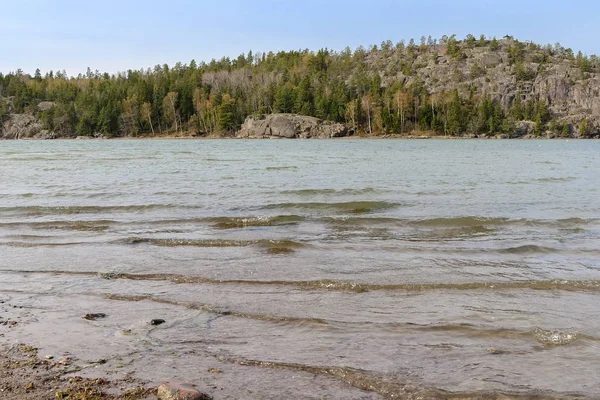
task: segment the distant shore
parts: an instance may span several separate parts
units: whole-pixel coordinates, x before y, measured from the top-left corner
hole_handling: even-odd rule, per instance
[[[424,135],[407,135],[385,134],[383,135],[356,135],[332,138],[313,138],[307,139],[297,138],[289,139],[278,137],[269,137],[261,138],[219,135],[209,135],[205,136],[195,135],[149,135],[114,137],[63,137],[52,139],[25,138],[21,139],[2,139],[9,141],[19,140],[24,141],[45,141],[68,140],[94,141],[105,140],[211,140],[355,140],[380,140],[384,139],[405,140],[589,140],[600,139],[597,137],[570,137],[548,136],[535,136],[531,135],[515,137],[509,137],[505,135],[487,136],[466,136]]]

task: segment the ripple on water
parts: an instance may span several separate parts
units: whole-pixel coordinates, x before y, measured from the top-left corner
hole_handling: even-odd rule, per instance
[[[281,216],[261,217],[218,217],[210,218],[209,220],[214,228],[221,229],[231,229],[251,227],[265,227],[287,225],[294,225],[304,220],[303,217],[295,215],[279,215]]]
[[[260,208],[265,209],[300,209],[320,211],[334,211],[340,213],[346,212],[358,214],[397,208],[403,205],[398,203],[383,201],[350,201],[348,202],[298,202],[278,203],[270,204]]]

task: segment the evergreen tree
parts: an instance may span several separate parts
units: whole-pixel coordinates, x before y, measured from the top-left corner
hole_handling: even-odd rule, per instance
[[[448,120],[446,130],[450,135],[459,135],[463,130],[462,107],[461,101],[457,90],[455,89],[452,96],[452,100],[449,105],[448,116]]]
[[[293,112],[299,114],[312,116],[314,113],[314,100],[313,91],[311,83],[309,76],[305,76],[301,81],[298,87],[294,107]]]
[[[221,104],[219,108],[219,128],[225,132],[229,132],[233,131],[235,125],[234,116],[234,108],[235,100],[231,98],[228,94],[224,94]]]

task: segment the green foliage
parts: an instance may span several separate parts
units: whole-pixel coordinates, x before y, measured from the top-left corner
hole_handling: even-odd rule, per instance
[[[496,37],[492,37],[494,38],[490,41],[489,48],[492,51],[496,51],[500,48],[498,40],[497,41]]]
[[[515,76],[518,82],[519,81],[529,81],[535,79],[536,75],[535,71],[527,67],[521,62],[517,62],[514,66]]]
[[[481,102],[478,108],[478,133],[489,134],[495,134],[502,131],[502,125],[504,121],[504,114],[501,105],[497,102],[492,101],[487,95]]]
[[[522,43],[517,40],[516,40],[508,47],[507,51],[509,58],[510,65],[511,64],[523,62],[524,58],[525,50],[524,52],[525,47]]]
[[[285,84],[280,86],[277,90],[275,97],[275,101],[273,106],[274,112],[281,113],[292,113],[293,109],[295,103],[294,94],[291,84]]]
[[[468,48],[474,48],[477,42],[476,37],[471,34],[469,34],[466,36],[465,43]]]
[[[480,47],[484,47],[487,43],[487,42],[486,38],[484,34],[481,34],[478,43],[479,48]]]
[[[484,69],[477,64],[473,64],[472,68],[471,66],[470,75],[471,79],[476,79],[480,77],[482,77],[486,75],[486,73],[485,69]]]
[[[583,72],[593,72],[593,67],[589,57],[586,55],[584,56],[581,51],[579,51],[575,59],[577,65],[581,70]]]
[[[233,131],[235,126],[234,115],[234,108],[235,100],[228,95],[223,97],[220,107],[219,105],[219,127],[222,131],[229,132]]]
[[[520,121],[524,119],[524,111],[522,102],[521,97],[521,93],[517,91],[517,94],[511,108],[510,112],[512,119],[516,121]]]
[[[579,126],[579,135],[581,136],[585,136],[589,133],[588,129],[588,122],[587,118],[584,118],[581,122]]]
[[[453,90],[452,100],[448,107],[448,114],[446,132],[451,135],[460,135],[463,131],[463,113],[462,104],[457,90]]]
[[[309,76],[305,76],[301,81],[297,89],[296,93],[296,97],[294,105],[293,112],[298,114],[305,115],[314,115],[314,91]]]
[[[462,52],[459,45],[457,40],[456,39],[456,35],[452,35],[449,39],[448,37],[447,46],[447,54],[453,57],[454,58],[458,58],[462,56]]]

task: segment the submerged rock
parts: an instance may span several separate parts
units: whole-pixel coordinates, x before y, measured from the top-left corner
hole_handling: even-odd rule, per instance
[[[202,393],[195,389],[193,385],[184,383],[165,382],[160,385],[157,391],[157,395],[160,400],[212,400],[212,397]]]
[[[247,138],[324,138],[345,137],[348,133],[346,127],[342,124],[329,121],[325,121],[314,117],[291,114],[271,114],[267,115],[251,116],[247,118],[237,135],[238,137]]]
[[[100,319],[106,318],[107,316],[106,314],[102,313],[88,313],[88,314],[81,315],[83,319],[93,321]]]

